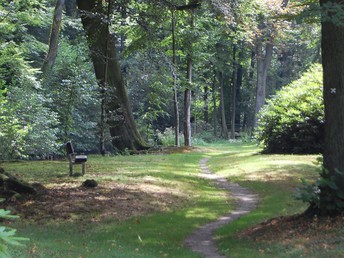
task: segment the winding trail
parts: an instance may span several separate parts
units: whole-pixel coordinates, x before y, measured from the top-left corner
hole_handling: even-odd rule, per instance
[[[229,191],[229,196],[236,199],[236,209],[230,213],[217,219],[217,220],[203,226],[198,229],[191,235],[185,240],[185,244],[194,251],[203,255],[207,258],[224,258],[225,256],[220,255],[216,246],[213,236],[215,230],[248,213],[255,209],[258,203],[258,196],[248,189],[241,186],[237,184],[228,182],[225,178],[218,175],[213,174],[206,165],[208,158],[205,158],[200,161],[201,173],[200,177],[213,180],[218,187],[225,190]]]

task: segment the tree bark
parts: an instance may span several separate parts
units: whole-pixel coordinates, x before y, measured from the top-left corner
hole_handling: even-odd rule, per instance
[[[174,121],[175,131],[175,146],[179,147],[180,145],[179,129],[180,125],[179,116],[179,103],[178,99],[177,80],[177,69],[176,48],[176,41],[175,36],[176,22],[174,14],[174,11],[172,11],[172,48],[173,56],[172,54],[173,72],[173,95],[174,113],[175,117]]]
[[[213,133],[214,137],[217,137],[217,96],[216,91],[217,93],[216,86],[216,72],[214,71],[213,81],[212,86],[212,95],[213,111],[212,115]]]
[[[49,43],[49,49],[46,57],[43,63],[42,70],[42,76],[43,78],[47,78],[55,63],[56,58],[58,49],[58,40],[60,33],[61,23],[62,19],[63,9],[65,2],[65,0],[57,0],[56,3],[54,12],[53,21],[51,27]]]
[[[81,16],[83,27],[86,33],[91,56],[93,63],[96,77],[100,87],[106,86],[109,87],[108,94],[109,96],[106,104],[107,122],[110,128],[110,132],[112,139],[113,146],[120,151],[127,149],[136,150],[147,148],[137,129],[133,116],[126,89],[123,79],[115,45],[115,40],[108,30],[106,19],[106,8],[102,7],[102,0],[76,0]],[[109,40],[106,42],[106,37]],[[106,76],[106,69],[108,72]]]
[[[191,140],[191,89],[186,89],[184,92],[184,145],[186,146],[190,146],[192,145]],[[187,62],[187,78],[189,83],[191,84],[192,82],[192,58],[193,57],[189,56]]]
[[[257,74],[256,97],[256,101],[254,119],[254,128],[257,123],[257,115],[260,110],[265,103],[266,91],[266,86],[268,73],[271,63],[273,51],[274,43],[274,39],[270,32],[268,32],[267,35],[263,35],[258,39],[257,46],[257,52],[256,50],[257,58]],[[283,9],[287,7],[289,0],[282,0],[281,5]],[[260,25],[262,28],[265,27],[264,23]],[[274,29],[272,25],[270,25],[270,29]],[[265,47],[263,45],[264,41],[266,41]],[[263,50],[264,47],[264,52]]]
[[[37,192],[34,187],[30,184],[21,180],[14,176],[9,173],[5,172],[3,168],[0,168],[0,194],[4,196],[12,197],[13,195],[17,193],[24,194],[36,194]]]
[[[343,44],[344,40],[344,27],[331,21],[322,21],[322,31],[321,29],[322,39],[321,43],[322,49],[323,79],[324,91],[325,121],[325,128],[324,151],[323,155],[324,159],[324,166],[332,175],[336,169],[344,173],[344,72],[344,48]],[[342,6],[342,1],[338,0],[320,0],[320,4],[323,5],[326,3],[336,3]],[[337,176],[336,180],[338,183],[340,188],[344,189],[344,176]]]
[[[271,42],[266,43],[265,50],[263,54],[262,46],[262,42],[260,41],[257,45],[257,74],[256,95],[255,114],[254,123],[254,127],[256,126],[257,120],[257,115],[260,110],[265,103],[266,91],[266,86],[268,73],[270,66],[272,58],[273,48],[273,43]]]
[[[236,82],[237,80],[236,89],[236,107],[237,109],[235,118],[235,122],[237,126],[237,130],[241,131],[242,127],[241,118],[242,111],[241,98],[242,82],[243,78],[243,66],[240,64],[238,64],[237,67],[237,75]],[[239,55],[239,61],[242,60],[243,60],[243,51],[242,49]]]
[[[184,90],[184,145],[187,146],[192,146],[191,137],[191,90],[192,89],[188,88]],[[191,88],[192,78],[192,42],[189,47],[189,52],[187,56],[187,79],[190,86]],[[193,30],[194,26],[194,15],[193,11],[191,11],[190,24],[191,30]]]
[[[250,94],[247,96],[245,98],[247,102],[252,103],[254,99],[254,94],[256,93],[250,93],[255,91],[252,88],[254,84],[254,74],[256,58],[255,59],[256,54],[255,51],[251,50],[250,64],[248,72],[246,78],[246,84],[252,86],[249,89]],[[245,132],[250,134],[254,125],[255,116],[254,115],[255,110],[254,109],[252,113],[252,110],[248,108],[251,104],[250,104],[246,107],[243,120],[243,129]]]
[[[232,98],[231,102],[232,107],[231,114],[231,132],[230,137],[231,139],[235,139],[235,129],[236,111],[236,107],[237,101],[236,97],[237,89],[237,72],[236,53],[236,47],[237,46],[233,45],[233,61],[232,83]]]
[[[229,137],[227,125],[226,120],[225,108],[224,95],[224,89],[223,74],[224,73],[220,72],[220,99],[221,117],[221,132],[222,136],[224,139],[228,139]]]
[[[208,97],[209,93],[209,87],[207,86],[205,86],[204,89],[203,99],[204,103],[203,112],[204,122],[208,124],[209,122],[209,95]]]

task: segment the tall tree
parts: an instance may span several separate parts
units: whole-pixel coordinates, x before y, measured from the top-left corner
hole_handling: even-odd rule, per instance
[[[232,74],[232,79],[231,106],[231,130],[230,137],[231,139],[235,139],[236,112],[237,100],[237,86],[238,70],[238,66],[236,58],[237,47],[234,42],[233,46],[233,50],[232,55],[233,55]]]
[[[53,21],[51,27],[50,37],[49,42],[49,49],[46,57],[43,64],[42,70],[43,74],[43,78],[47,77],[50,71],[54,65],[56,59],[58,48],[58,40],[60,33],[63,9],[65,2],[65,0],[57,0],[56,3],[53,17]]]
[[[107,23],[107,5],[103,6],[103,1],[99,0],[77,0],[77,4],[80,11],[83,27],[86,33],[91,56],[94,66],[96,78],[99,82],[99,86],[109,88],[109,98],[106,104],[107,122],[109,125],[114,147],[120,150],[130,149],[135,150],[143,149],[147,147],[137,129],[128,97],[126,88],[124,83],[116,49],[115,40],[113,36],[110,32]]]
[[[327,16],[322,18],[322,27],[321,31],[322,39],[321,43],[322,49],[322,57],[324,85],[325,124],[324,164],[324,168],[334,175],[335,169],[344,172],[344,115],[344,71],[344,21],[337,18],[341,17],[344,6],[343,2],[340,0],[320,0],[320,3],[323,8],[339,7],[339,10],[331,10],[327,12]],[[344,186],[344,176],[337,174],[336,180],[342,190]]]
[[[229,136],[226,119],[225,109],[225,105],[224,88],[224,79],[223,72],[220,72],[220,102],[221,126],[221,134],[224,139],[228,139],[229,137]]]
[[[191,87],[190,89],[192,82],[192,65],[193,59],[192,54],[193,56],[192,49],[192,42],[189,42],[187,58],[187,71],[186,75],[189,86],[185,89],[184,94],[184,145],[186,146],[190,146],[192,145],[191,140]],[[193,32],[194,26],[194,10],[191,10],[190,19],[190,26],[191,32]]]
[[[256,43],[257,72],[256,97],[255,112],[254,125],[256,125],[256,115],[264,104],[266,96],[266,89],[268,73],[271,63],[273,52],[276,29],[276,22],[272,23],[266,21],[264,15],[260,13],[259,18],[258,35]],[[275,8],[274,12],[281,12],[280,8],[283,10],[287,5],[289,0],[278,0]],[[276,4],[272,0],[272,5]]]
[[[180,127],[179,112],[178,89],[177,91],[177,64],[176,43],[176,36],[175,38],[176,30],[176,24],[175,11],[173,10],[171,11],[172,17],[171,21],[172,25],[172,54],[173,74],[173,98],[174,112],[175,120],[174,118],[175,138],[175,144],[178,148],[180,146],[179,127]]]

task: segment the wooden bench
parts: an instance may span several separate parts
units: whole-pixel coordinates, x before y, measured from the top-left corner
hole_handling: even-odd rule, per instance
[[[86,169],[87,155],[79,155],[74,152],[74,148],[73,147],[72,142],[67,142],[66,145],[66,149],[67,157],[69,161],[69,168],[70,176],[73,176],[73,164],[78,164],[82,165],[82,175],[84,175],[86,171]],[[74,163],[73,160],[73,156],[74,158]]]

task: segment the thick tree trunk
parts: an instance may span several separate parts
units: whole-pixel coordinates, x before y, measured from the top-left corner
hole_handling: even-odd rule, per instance
[[[109,87],[108,92],[109,97],[106,104],[107,122],[110,128],[110,133],[112,137],[112,142],[115,148],[122,150],[128,149],[135,150],[143,149],[147,147],[140,135],[137,129],[129,102],[126,88],[122,76],[121,69],[117,55],[114,38],[110,33],[107,26],[106,17],[106,9],[102,5],[103,1],[97,0],[77,0],[77,4],[80,11],[83,27],[86,33],[91,56],[94,66],[96,77],[99,82],[99,87]],[[107,75],[105,70],[108,70]],[[105,39],[108,39],[107,43]]]
[[[53,20],[50,33],[49,45],[49,49],[46,57],[43,63],[42,70],[42,76],[43,78],[47,78],[55,63],[56,58],[58,49],[58,37],[59,39],[61,25],[63,9],[65,2],[65,0],[57,0],[56,3],[54,13]]]
[[[324,166],[331,174],[337,169],[342,172],[344,172],[344,71],[344,49],[343,45],[344,39],[344,27],[341,25],[337,25],[330,21],[322,22],[322,59],[324,78],[324,94],[325,116],[325,128],[324,153]],[[338,0],[320,0],[321,5],[328,3],[336,3],[342,6],[342,1]],[[344,189],[344,177],[337,175],[336,181],[337,181],[341,189]]]

